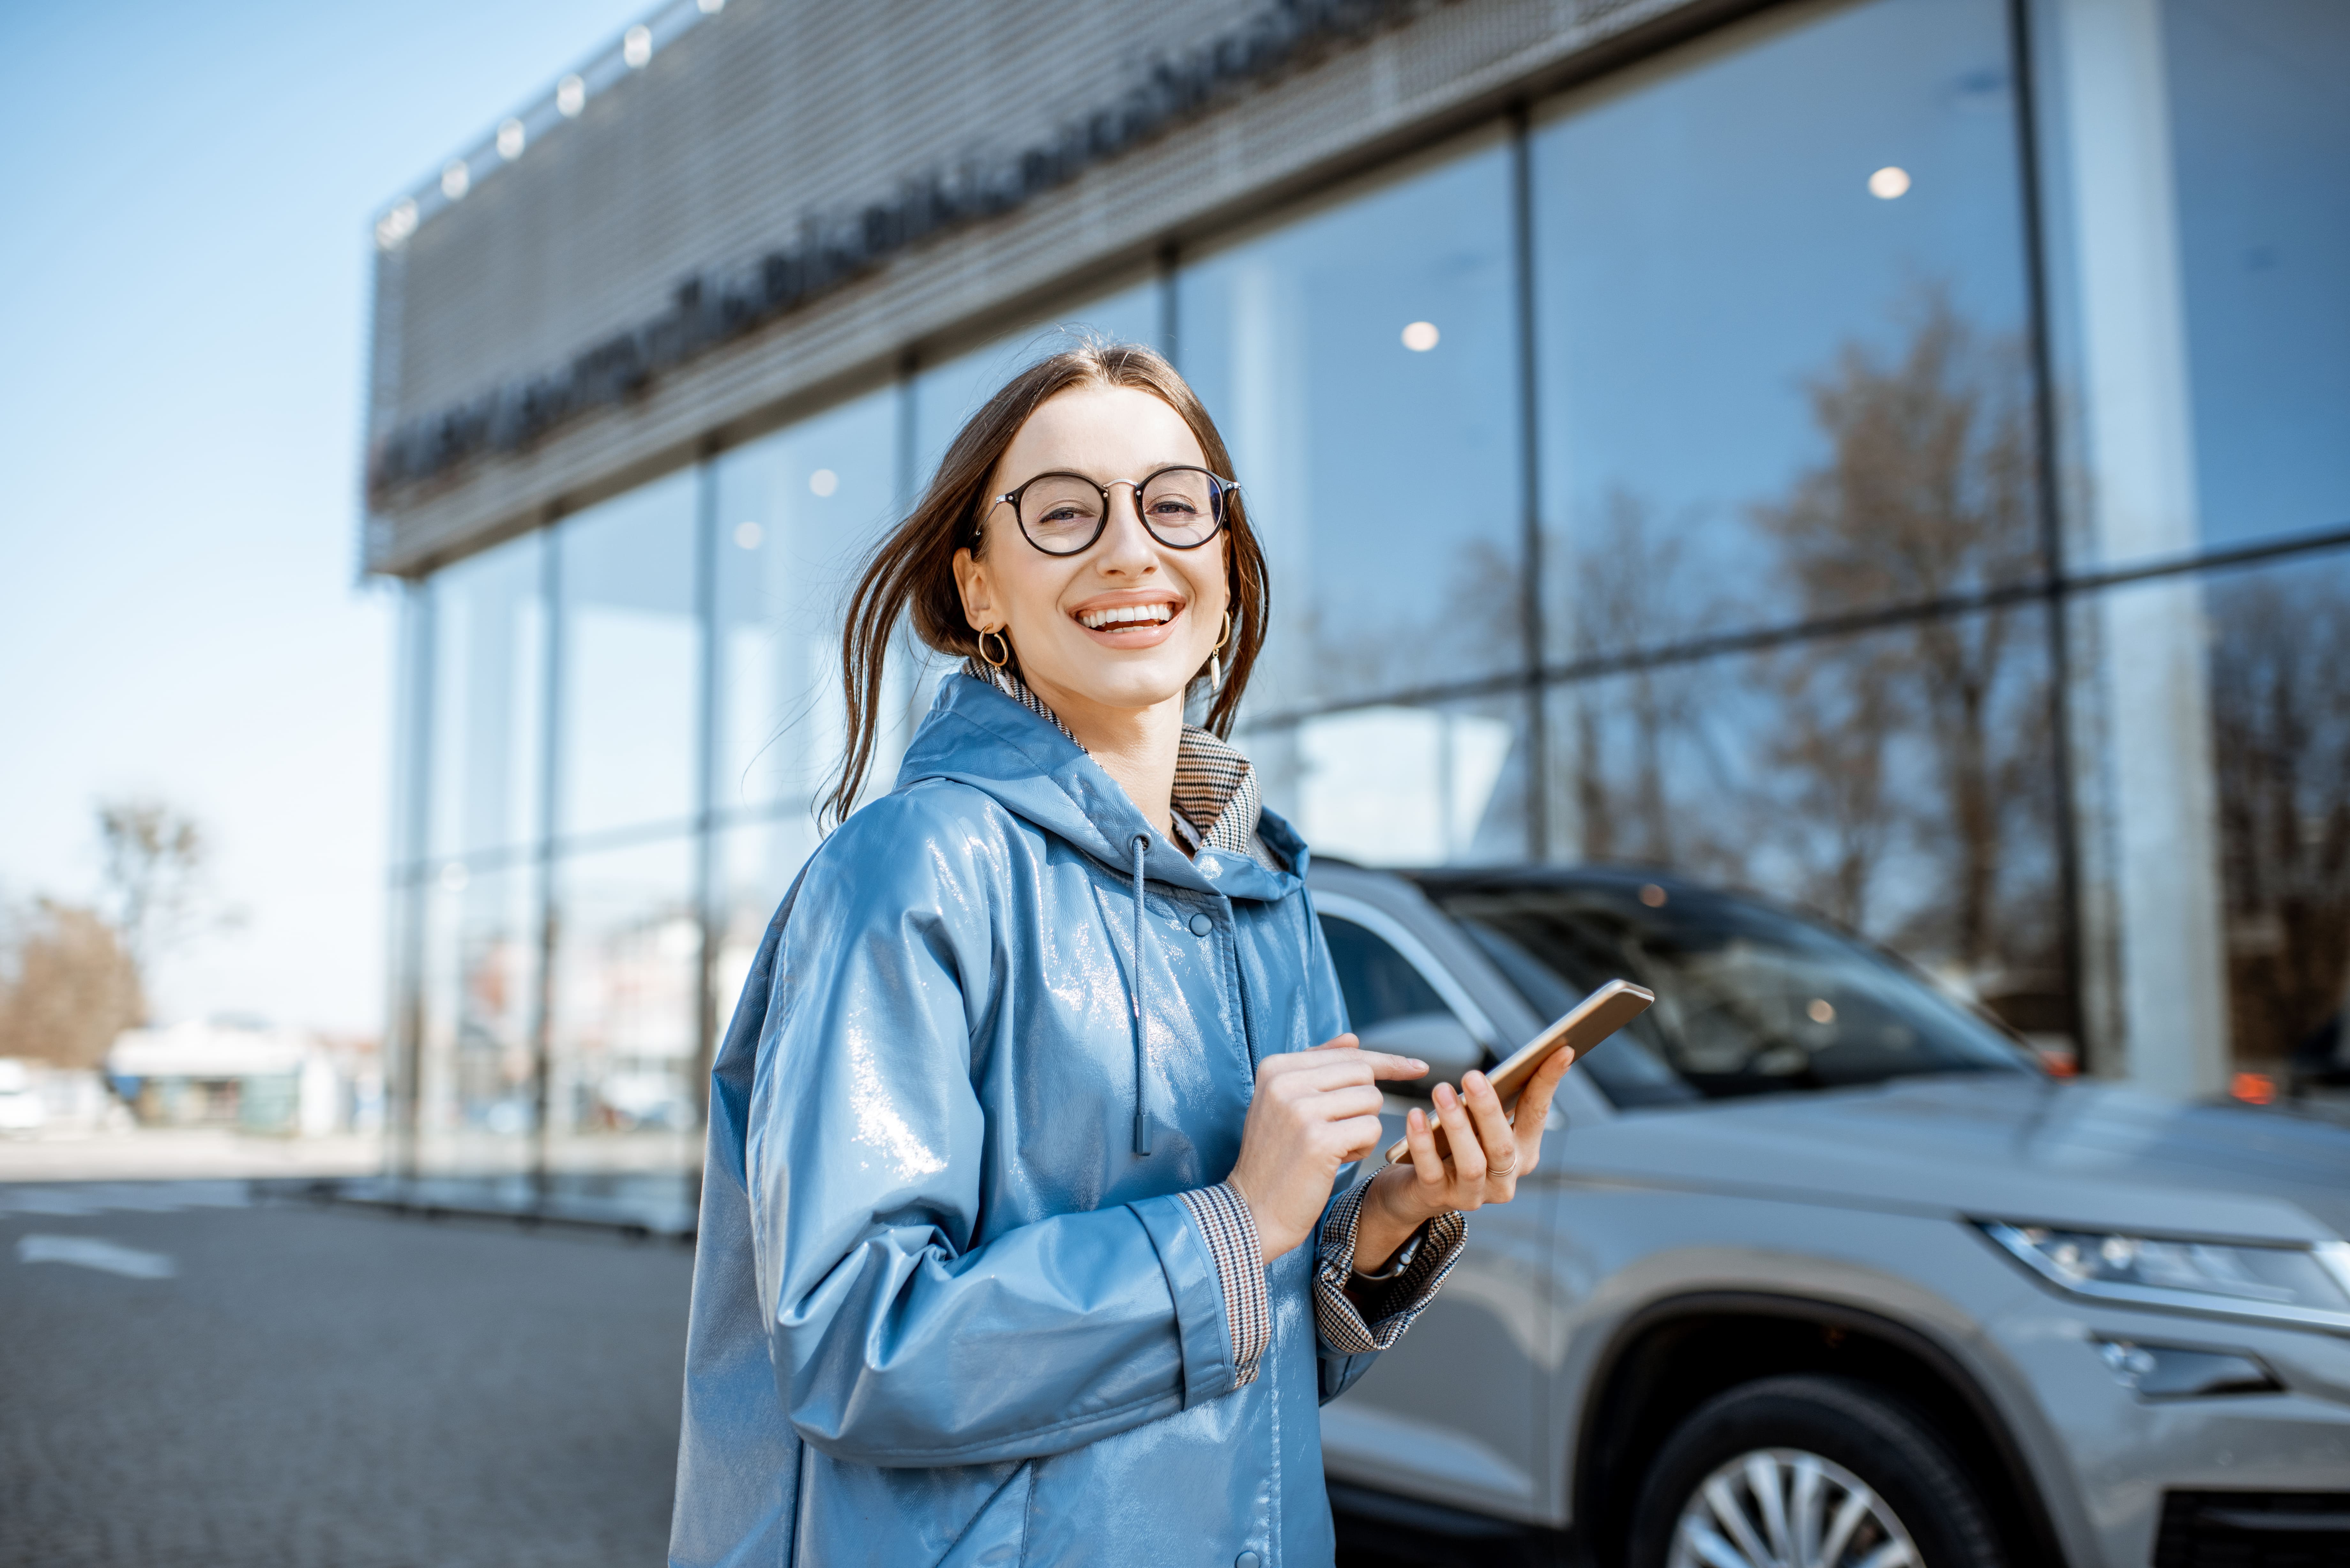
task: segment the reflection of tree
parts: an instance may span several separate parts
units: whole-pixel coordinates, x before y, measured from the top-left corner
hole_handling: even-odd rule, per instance
[[[2016,950],[2017,923],[2002,919],[2002,892],[2018,892],[2017,833],[2045,793],[2048,746],[2035,612],[2001,607],[1971,615],[1930,617],[1868,639],[1865,652],[1835,642],[1808,645],[1777,662],[1786,720],[1775,759],[1799,782],[1795,797],[1833,812],[1839,856],[1825,876],[1835,901],[1856,918],[1870,868],[1893,839],[1893,814],[1904,815],[1914,846],[1943,867],[1942,895],[1906,935],[1974,970],[2038,956]],[[2008,342],[1982,343],[1938,290],[1923,296],[1906,345],[1890,359],[1852,344],[1809,389],[1815,421],[1832,445],[1828,460],[1799,477],[1784,500],[1755,507],[1756,523],[1776,543],[1805,617],[1824,617],[1877,605],[1919,603],[2030,577],[2040,567],[2026,378],[2020,350]],[[1887,800],[1881,784],[1897,738],[1921,743],[1930,784],[1905,804]]]
[[[1703,875],[1778,888],[1847,923],[2010,990],[2054,967],[2044,612],[2033,606],[1933,616],[1865,633],[1812,638],[1756,657],[1635,670],[1569,694],[1568,741],[1586,855],[1670,863]],[[1892,607],[1924,605],[2033,577],[2040,568],[2026,366],[2016,346],[1978,335],[1937,291],[1918,298],[1891,351],[1847,344],[1808,389],[1825,456],[1749,514],[1776,571],[1739,570],[1736,551],[1682,553],[1697,520],[1662,526],[1638,496],[1618,492],[1576,553],[1575,649],[1579,656],[1657,647],[1755,619],[1757,599],[1781,607],[1768,619],[1820,620]]]
[[[1688,666],[1643,666],[1604,686],[1582,684],[1566,693],[1573,796],[1585,854],[1592,858],[1640,860],[1735,877],[1738,857],[1718,832],[1720,820],[1675,810],[1675,753],[1683,740],[1700,738],[1710,681]],[[1573,587],[1565,603],[1568,643],[1578,659],[1679,641],[1700,632],[1717,613],[1690,571],[1686,548],[1690,520],[1662,527],[1645,500],[1619,487],[1607,493],[1602,520],[1577,560]],[[1630,774],[1627,784],[1610,786],[1610,753],[1622,756]]]
[[[2350,950],[2350,610],[2340,574],[2276,576],[2216,587],[2211,592],[2211,690],[2223,874],[2230,952],[2233,1035],[2239,1054],[2251,1060],[2280,1058],[2342,1004]]]

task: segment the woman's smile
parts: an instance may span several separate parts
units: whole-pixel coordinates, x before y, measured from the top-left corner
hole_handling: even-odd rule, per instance
[[[1086,599],[1068,613],[1092,638],[1106,647],[1127,649],[1155,648],[1173,635],[1172,628],[1185,607],[1183,600],[1173,595],[1162,592],[1139,595],[1131,593],[1103,595]]]

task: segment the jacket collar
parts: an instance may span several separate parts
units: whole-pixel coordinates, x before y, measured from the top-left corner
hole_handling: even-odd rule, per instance
[[[1206,731],[1187,725],[1179,756],[1176,804],[1187,818],[1204,828],[1202,847],[1191,857],[1151,829],[1130,799],[1015,676],[996,680],[966,669],[941,680],[933,704],[909,747],[896,783],[900,789],[926,778],[950,778],[980,789],[1008,809],[1121,873],[1130,868],[1130,846],[1137,834],[1149,834],[1148,871],[1151,880],[1239,898],[1278,899],[1295,888],[1307,866],[1306,847],[1284,821],[1262,805],[1253,767],[1243,755]],[[1289,867],[1284,871],[1254,857],[1249,841],[1258,838]]]

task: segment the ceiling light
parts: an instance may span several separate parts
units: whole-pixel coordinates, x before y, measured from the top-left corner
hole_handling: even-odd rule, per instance
[[[495,143],[497,151],[504,160],[513,161],[520,156],[525,146],[526,133],[525,126],[519,119],[508,118],[500,124],[496,133]]]
[[[444,197],[452,202],[463,199],[470,188],[470,171],[463,160],[453,160],[442,169],[440,183]]]
[[[586,99],[586,86],[582,78],[575,73],[561,78],[556,87],[556,102],[559,112],[567,118],[576,117],[582,111]]]
[[[757,549],[764,540],[764,531],[759,524],[754,521],[745,521],[738,525],[733,532],[733,539],[738,547],[749,551]]]
[[[1881,200],[1889,201],[1898,199],[1911,188],[1911,178],[1908,171],[1898,166],[1886,166],[1876,171],[1868,177],[1867,187],[1871,194]]]
[[[652,38],[649,28],[640,24],[628,29],[624,35],[622,54],[626,64],[632,68],[641,68],[650,61],[652,52]]]
[[[1421,320],[1409,323],[1401,331],[1401,341],[1404,347],[1415,352],[1426,352],[1434,348],[1439,343],[1440,335],[1437,327],[1429,321]]]
[[[706,16],[716,15],[723,9],[725,0],[698,0],[698,8],[702,14]]]
[[[808,482],[810,492],[819,497],[829,497],[837,492],[839,483],[837,473],[827,468],[821,468],[811,472]]]

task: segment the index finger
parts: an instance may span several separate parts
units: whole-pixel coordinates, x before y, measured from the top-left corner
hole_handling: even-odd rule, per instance
[[[1428,1063],[1417,1058],[1356,1046],[1341,1047],[1334,1041],[1308,1051],[1291,1054],[1291,1058],[1296,1064],[1292,1071],[1367,1070],[1374,1079],[1409,1079],[1423,1076],[1430,1070]],[[1338,1038],[1351,1040],[1351,1035]]]

